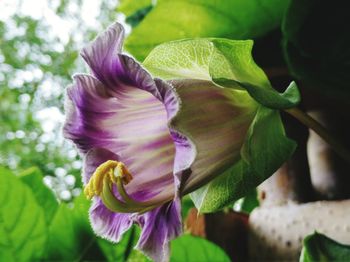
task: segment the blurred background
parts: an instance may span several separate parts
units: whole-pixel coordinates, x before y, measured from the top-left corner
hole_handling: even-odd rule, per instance
[[[45,184],[53,189],[59,199],[67,201],[80,194],[80,171],[82,166],[81,161],[71,143],[63,139],[61,130],[64,119],[63,105],[66,86],[72,82],[71,76],[77,72],[86,72],[85,65],[79,57],[79,50],[107,26],[115,20],[124,21],[124,16],[116,11],[117,1],[60,0],[54,1],[39,0],[31,1],[10,1],[0,1],[0,103],[0,165],[10,169],[17,173],[33,166],[38,167],[44,176]]]

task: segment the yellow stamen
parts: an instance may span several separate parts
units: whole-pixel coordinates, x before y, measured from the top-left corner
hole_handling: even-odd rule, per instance
[[[108,160],[99,166],[95,171],[91,177],[88,183],[85,187],[84,192],[88,199],[90,199],[94,196],[100,196],[102,192],[104,187],[104,182],[106,178],[107,184],[111,187],[113,183],[117,183],[117,178],[121,178],[124,184],[128,183],[132,180],[132,176],[123,163],[116,161],[112,160]]]
[[[114,212],[129,213],[143,213],[153,209],[162,204],[171,200],[159,201],[151,200],[143,202],[136,201],[129,196],[124,187],[124,185],[128,184],[133,178],[131,174],[123,163],[109,159],[98,167],[93,174],[84,189],[84,193],[88,199],[90,199],[95,196],[99,196],[106,207]],[[113,184],[115,184],[121,198],[121,200],[116,197],[113,192]]]

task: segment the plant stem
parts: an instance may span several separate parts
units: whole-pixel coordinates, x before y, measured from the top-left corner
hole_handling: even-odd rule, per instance
[[[285,109],[284,111],[288,113],[297,119],[303,124],[310,128],[311,129],[321,137],[324,141],[328,143],[339,156],[349,163],[350,163],[350,151],[341,143],[333,136],[329,133],[327,129],[320,124],[320,123],[310,116],[301,110],[297,108],[293,108],[289,109]]]

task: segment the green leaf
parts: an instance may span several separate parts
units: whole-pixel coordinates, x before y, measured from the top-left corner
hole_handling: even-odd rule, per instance
[[[234,210],[237,212],[243,212],[249,214],[257,207],[259,206],[259,202],[256,189],[253,189],[245,195],[246,196],[238,200],[234,203]]]
[[[126,23],[127,23],[133,27],[137,26],[152,9],[154,7],[152,6],[151,5],[139,10],[126,18]]]
[[[303,242],[303,247],[300,259],[301,262],[309,262],[330,261],[350,261],[350,246],[341,244],[333,240],[322,234],[315,232],[315,233],[306,237]]]
[[[251,97],[264,106],[275,109],[283,109],[295,107],[300,101],[300,94],[298,88],[294,82],[291,83],[284,93],[281,94],[274,89],[272,87],[268,79],[262,69],[257,66],[252,57],[252,51],[253,41],[245,41],[239,42],[226,39],[213,39],[212,41],[218,51],[211,60],[210,71],[211,76],[214,82],[221,86],[235,88],[238,86],[248,91]],[[219,65],[217,61],[221,61]]]
[[[349,62],[350,48],[350,35],[345,25],[350,24],[350,18],[346,1],[339,1],[336,3],[331,3],[327,1],[307,0],[292,0],[284,18],[282,26],[283,36],[283,47],[288,66],[293,76],[301,80],[305,83],[307,88],[313,88],[320,93],[333,96],[348,102],[350,97],[350,90],[349,86],[350,78],[350,66]]]
[[[118,11],[122,12],[127,16],[133,15],[136,12],[152,5],[152,0],[136,0],[138,1],[132,0],[123,0],[119,2],[121,3],[120,4],[117,9],[118,9]]]
[[[127,261],[128,262],[152,262],[152,260],[143,254],[141,251],[134,249],[131,254]]]
[[[241,151],[242,157],[252,168],[259,176],[264,177],[261,182],[274,172],[282,165],[285,160],[289,158],[296,148],[296,143],[292,140],[286,137],[285,131],[278,111],[269,109],[261,106],[258,111],[253,122],[248,131],[247,137]]]
[[[0,261],[36,261],[41,258],[44,250],[47,237],[47,231],[44,211],[37,202],[31,190],[9,171],[0,167],[0,254]]]
[[[53,217],[58,207],[58,203],[53,193],[43,182],[43,177],[40,170],[36,167],[33,167],[26,170],[19,174],[20,179],[26,184],[30,187],[38,203],[45,211],[46,223],[51,223]]]
[[[245,195],[270,176],[289,158],[296,148],[296,143],[288,138],[286,136],[278,111],[270,109],[260,106],[254,119],[248,131],[245,142],[241,150],[241,159],[235,164],[220,175],[207,185],[191,193],[191,197],[200,212],[212,212],[221,209],[231,203]]]
[[[132,229],[127,232],[119,243],[113,243],[98,237],[93,233],[88,217],[88,212],[90,205],[90,201],[87,200],[83,194],[74,200],[73,207],[68,204],[61,204],[54,217],[49,229],[49,244],[48,253],[46,259],[51,260],[85,260],[83,259],[102,261],[126,261],[130,254],[137,240],[137,229]]]
[[[187,216],[190,209],[194,207],[193,203],[190,197],[191,196],[185,195],[186,196],[182,197],[181,202],[181,209],[182,217],[184,220]]]
[[[273,89],[268,79],[263,71],[254,61],[252,55],[253,42],[249,40],[245,41],[222,39],[189,39],[166,43],[156,47],[145,60],[143,64],[153,75],[165,79],[195,79],[210,80],[223,87],[246,90],[252,98],[264,106],[275,109],[283,109],[295,107],[300,101],[300,94],[295,82],[291,83],[284,93],[281,94]]]
[[[215,52],[214,52],[210,62],[210,74],[214,82],[220,79],[227,79],[234,80],[240,83],[248,83],[251,85],[257,86],[264,90],[268,90],[272,89],[270,82],[264,72],[255,62],[252,56],[253,40],[238,41],[226,39],[211,39],[211,41],[215,47]]]
[[[61,204],[58,209],[53,219],[49,229],[48,259],[63,260],[76,260],[88,257],[89,251],[96,245],[96,238],[92,232],[89,222],[87,214],[89,206],[89,202],[82,195],[74,200],[74,207],[71,207],[67,204]],[[101,255],[94,256],[92,253],[90,259],[102,259]]]
[[[195,79],[210,80],[209,67],[210,60],[213,52],[213,44],[207,39],[190,39],[185,40],[180,40],[162,44],[154,48],[142,64],[153,74],[151,75],[164,79]]]
[[[122,239],[119,243],[115,244],[107,241],[103,239],[98,239],[98,244],[106,257],[108,261],[130,261],[130,257],[132,257],[133,256],[135,251],[134,247],[137,243],[140,234],[140,230],[138,226],[133,226],[130,230],[125,233]]]
[[[125,44],[127,50],[140,60],[143,60],[148,54],[152,48],[162,43],[179,39],[199,37],[226,37],[236,39],[245,39],[258,37],[278,26],[289,1],[269,0],[256,0],[252,1],[240,0],[221,0],[217,1],[195,0],[188,1],[180,0],[164,1],[158,1],[156,5],[140,24],[136,27],[128,38]]]
[[[184,262],[182,261],[190,262],[195,262],[199,261],[204,262],[213,262],[211,261],[220,262],[227,262],[231,261],[225,252],[221,248],[210,242],[204,239],[203,239],[189,235],[184,235],[176,239],[171,242],[171,255],[170,262]]]

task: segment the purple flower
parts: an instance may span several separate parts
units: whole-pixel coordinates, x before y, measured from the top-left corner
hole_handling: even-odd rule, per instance
[[[166,82],[160,79],[155,79],[131,57],[121,53],[124,34],[122,26],[116,22],[99,36],[88,46],[83,49],[81,54],[92,70],[92,75],[80,74],[74,75],[74,84],[68,88],[66,103],[66,122],[64,128],[65,137],[72,140],[76,145],[84,158],[83,181],[85,188],[84,192],[93,202],[90,211],[90,220],[96,234],[117,243],[134,222],[141,226],[142,231],[137,247],[156,261],[168,260],[169,251],[168,242],[181,233],[180,197],[199,188],[237,160],[246,133],[255,112],[255,107],[248,107],[234,99],[230,90],[216,87],[210,81],[192,80],[175,80]]]

